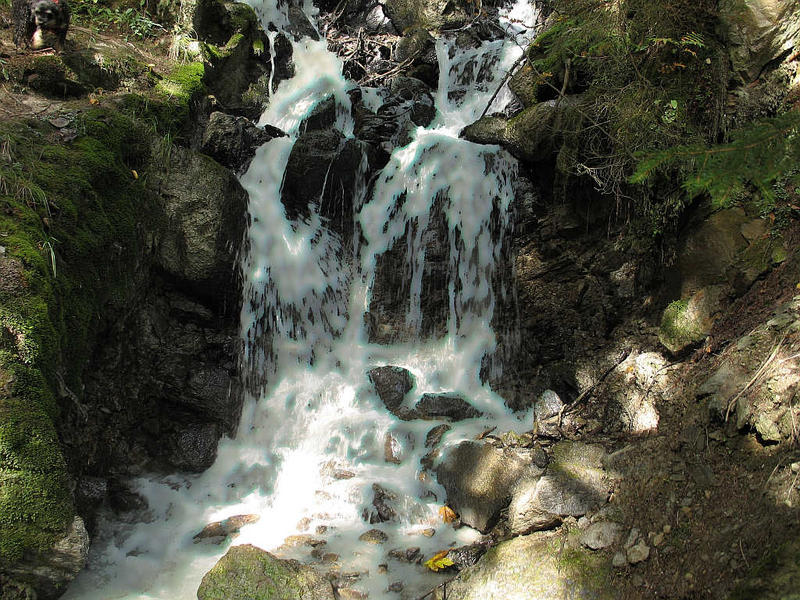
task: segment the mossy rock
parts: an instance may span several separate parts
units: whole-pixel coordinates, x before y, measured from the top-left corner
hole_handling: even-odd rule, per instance
[[[387,0],[384,6],[387,14],[398,31],[403,31],[413,26],[420,26],[430,31],[456,28],[465,24],[478,5],[471,3],[467,0]]]
[[[613,589],[609,558],[601,553],[595,553],[578,547],[561,549],[561,538],[551,534],[538,533],[518,537],[491,548],[475,565],[464,570],[446,588],[446,600],[484,600],[488,598],[535,598],[539,600],[560,600],[566,597],[578,599],[609,600],[616,597]],[[440,588],[432,597],[436,600],[443,600],[443,593]]]
[[[708,286],[698,291],[688,299],[677,300],[669,304],[663,313],[659,333],[659,340],[672,354],[678,354],[693,345],[703,340],[710,333],[715,315],[719,312],[723,295],[723,286]]]
[[[311,568],[293,560],[280,559],[269,553],[251,545],[243,545],[231,548],[227,553],[203,578],[197,593],[197,600],[334,600],[333,586]]]
[[[18,561],[27,552],[44,550],[63,533],[74,515],[66,468],[52,421],[42,408],[19,398],[2,398],[0,402],[0,564]]]
[[[47,122],[34,121],[0,124],[0,134],[13,161],[0,164],[0,174],[6,184],[0,191],[0,231],[4,253],[0,257],[0,273],[5,277],[0,289],[0,570],[14,570],[16,580],[38,577],[36,565],[61,551],[58,547],[75,515],[65,462],[56,428],[63,422],[56,391],[66,388],[80,392],[83,371],[94,349],[104,314],[117,308],[135,283],[132,277],[120,275],[119,267],[132,265],[142,253],[141,225],[148,223],[151,195],[133,173],[149,159],[148,129],[115,110],[89,108],[72,120],[82,136],[63,144]],[[54,576],[50,586],[62,585],[76,574],[72,571]]]

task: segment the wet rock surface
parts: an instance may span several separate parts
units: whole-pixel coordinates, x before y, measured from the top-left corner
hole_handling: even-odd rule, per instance
[[[210,156],[224,166],[236,172],[245,172],[258,147],[275,138],[287,135],[277,128],[267,125],[262,128],[257,127],[253,122],[243,117],[231,115],[218,111],[211,113],[203,135],[201,151]]]
[[[269,600],[275,598],[295,598],[299,600],[331,600],[335,598],[333,589],[330,583],[315,572],[312,568],[290,559],[280,559],[269,553],[250,545],[234,546],[204,577],[197,592],[198,600]]]

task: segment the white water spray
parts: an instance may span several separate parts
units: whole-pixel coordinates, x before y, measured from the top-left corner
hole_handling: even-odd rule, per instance
[[[289,222],[280,199],[282,176],[302,121],[323,98],[333,96],[337,106],[336,127],[347,137],[353,133],[347,82],[341,77],[341,63],[320,43],[306,39],[294,43],[295,78],[281,83],[260,121],[283,128],[290,137],[275,139],[259,149],[241,183],[250,195],[249,253],[242,263],[245,280],[241,325],[245,349],[244,364],[266,382],[259,398],[247,398],[236,439],[221,441],[216,463],[202,475],[143,478],[135,483],[151,507],[142,523],[102,522],[89,567],[70,588],[65,599],[194,599],[200,580],[229,547],[193,544],[192,538],[206,523],[239,514],[259,514],[261,520],[245,527],[233,544],[251,544],[322,567],[306,546],[280,548],[288,536],[306,532],[325,542],[325,552],[335,556],[339,572],[362,574],[352,586],[377,598],[397,598],[388,585],[401,580],[405,585],[404,598],[418,596],[441,580],[423,567],[386,557],[389,549],[419,547],[425,558],[440,550],[474,541],[480,534],[467,528],[456,530],[438,518],[445,491],[420,468],[425,437],[436,421],[399,421],[384,408],[365,375],[373,366],[394,365],[409,369],[417,381],[408,403],[427,392],[459,392],[486,416],[457,423],[444,439],[445,445],[473,437],[489,426],[525,431],[528,416],[516,419],[479,379],[481,360],[494,351],[495,339],[491,326],[495,305],[493,287],[508,219],[516,163],[497,147],[475,145],[457,138],[460,128],[477,118],[522,48],[500,40],[463,54],[441,39],[437,45],[442,73],[437,100],[439,115],[430,129],[419,129],[410,145],[397,149],[375,183],[371,196],[353,200],[363,241],[355,249],[343,243],[314,210],[306,221]],[[368,343],[364,323],[379,258],[406,235],[410,296],[406,324],[414,330],[420,327],[423,308],[421,284],[425,260],[423,238],[435,202],[439,202],[447,224],[450,262],[447,335],[438,340],[384,346]],[[368,525],[362,511],[371,507],[373,482],[394,494],[398,521]],[[261,21],[283,27],[288,21],[276,5],[259,4]],[[383,546],[359,542],[359,535],[375,526],[389,537]],[[399,465],[385,461],[387,435],[402,459]],[[379,105],[380,94],[369,93],[369,104]],[[478,86],[474,79],[480,73],[489,76]],[[492,106],[503,108],[503,93]],[[435,528],[432,538],[420,533]]]

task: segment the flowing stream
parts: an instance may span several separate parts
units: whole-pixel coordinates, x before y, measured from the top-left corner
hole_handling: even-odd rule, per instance
[[[242,265],[245,280],[241,332],[245,346],[243,360],[250,380],[267,382],[245,404],[236,439],[222,439],[215,464],[203,474],[141,478],[135,484],[150,506],[143,520],[133,523],[102,519],[87,570],[70,587],[65,599],[194,599],[201,578],[233,544],[252,544],[318,566],[323,573],[331,568],[305,544],[284,546],[285,539],[303,533],[325,542],[324,551],[340,573],[361,573],[349,586],[378,598],[417,598],[444,578],[420,565],[388,558],[389,549],[419,547],[426,560],[437,551],[479,539],[479,532],[444,524],[438,514],[446,493],[420,466],[426,434],[437,421],[400,421],[387,411],[366,376],[371,367],[390,365],[402,366],[414,374],[416,385],[406,398],[409,408],[425,392],[459,392],[486,416],[456,423],[443,439],[445,446],[473,437],[488,427],[521,431],[531,428],[529,415],[513,415],[479,377],[482,362],[497,345],[492,328],[499,254],[510,225],[509,209],[517,163],[497,147],[475,145],[457,138],[461,128],[477,119],[525,44],[525,24],[535,22],[534,10],[523,0],[500,15],[511,37],[462,52],[445,36],[436,41],[441,73],[436,101],[438,116],[429,128],[419,128],[410,144],[395,151],[369,193],[365,176],[354,200],[359,243],[343,243],[316,212],[304,221],[288,221],[279,197],[283,174],[302,121],[318,102],[332,94],[337,104],[337,127],[347,137],[354,131],[347,91],[354,85],[341,77],[342,65],[322,41],[294,41],[295,77],[280,84],[260,122],[275,125],[290,133],[261,147],[241,182],[249,194],[251,224]],[[368,343],[363,315],[368,310],[378,259],[409,231],[406,262],[410,293],[406,325],[418,329],[422,316],[422,274],[425,253],[422,235],[437,197],[446,217],[450,250],[447,335],[437,340],[384,346]],[[194,544],[192,538],[206,523],[241,514],[257,514],[261,518],[223,545]],[[374,483],[393,494],[397,521],[369,525],[362,514],[372,508]],[[274,3],[251,1],[265,25],[286,26],[287,18]],[[358,536],[374,527],[389,536],[384,544],[365,544]],[[402,459],[400,464],[385,462],[385,445],[388,433]],[[398,580],[405,585],[401,596],[387,589]],[[509,98],[503,91],[492,106],[501,109]],[[381,104],[379,91],[365,93],[374,105]]]

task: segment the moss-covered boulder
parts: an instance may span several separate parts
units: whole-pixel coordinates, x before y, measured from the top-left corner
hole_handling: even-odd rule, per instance
[[[565,143],[565,132],[573,132],[578,128],[583,118],[581,112],[575,109],[580,99],[574,96],[566,96],[559,101],[555,100],[539,103],[527,108],[511,119],[495,116],[485,117],[468,126],[461,132],[461,136],[470,141],[482,144],[499,144],[520,160],[531,163],[546,161],[555,159]]]
[[[403,31],[415,25],[422,27],[430,31],[446,28],[455,28],[463,26],[476,9],[478,5],[472,3],[467,0],[387,0],[384,6],[385,11],[398,31]]]
[[[711,331],[714,318],[720,311],[724,297],[723,288],[719,286],[708,286],[697,291],[689,299],[677,300],[669,304],[663,313],[659,332],[659,340],[672,354],[677,354],[696,343],[701,342]]]
[[[251,545],[234,546],[203,578],[197,593],[198,600],[334,600],[333,586],[311,568],[293,560],[280,559],[269,553]]]
[[[485,600],[489,598],[535,598],[539,600],[561,600],[565,598],[603,600],[617,597],[611,592],[610,559],[602,554],[597,554],[577,546],[563,547],[562,537],[543,533],[518,537],[493,547],[473,566],[462,571],[454,581],[447,583],[445,591],[440,588],[431,596],[437,600]]]

